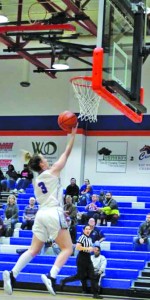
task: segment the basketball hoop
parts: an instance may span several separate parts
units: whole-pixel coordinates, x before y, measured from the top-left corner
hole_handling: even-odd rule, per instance
[[[79,103],[80,113],[78,117],[79,118],[80,118],[82,122],[83,120],[91,122],[96,122],[97,120],[98,109],[101,98],[101,97],[94,92],[92,88],[92,77],[84,76],[80,76],[78,77],[74,77],[70,79],[71,84],[72,84],[75,96],[78,99]]]

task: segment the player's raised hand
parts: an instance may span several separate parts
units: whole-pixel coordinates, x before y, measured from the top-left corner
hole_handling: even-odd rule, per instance
[[[73,135],[76,134],[78,126],[78,122],[76,125],[76,127],[72,128],[72,133]]]

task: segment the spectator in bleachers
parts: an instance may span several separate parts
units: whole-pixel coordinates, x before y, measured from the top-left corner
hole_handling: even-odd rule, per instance
[[[6,191],[8,192],[13,189],[14,189],[16,182],[16,181],[18,178],[18,174],[15,170],[14,166],[11,164],[8,165],[8,170],[7,170],[5,175],[5,179],[1,180],[1,187],[2,191]]]
[[[91,202],[87,205],[85,207],[85,211],[87,212],[83,212],[81,215],[81,224],[83,225],[87,224],[88,221],[91,217],[95,217],[94,216],[97,211],[98,207],[100,207],[100,202],[98,200],[99,198],[97,194],[93,194],[91,200]]]
[[[91,231],[90,236],[92,240],[94,246],[95,245],[96,245],[100,247],[100,245],[105,239],[105,237],[103,233],[100,229],[95,226],[95,220],[94,218],[90,218],[88,222],[89,227],[90,225]]]
[[[102,190],[101,189],[99,196],[99,201],[102,205],[103,203],[103,202],[105,199],[105,192]]]
[[[111,192],[107,192],[103,201],[102,206],[103,206],[102,208],[98,208],[97,211],[93,217],[94,217],[97,223],[97,225],[104,225],[108,223],[106,222],[110,222],[112,226],[116,224],[119,217],[119,211],[117,201],[112,198],[112,194]]]
[[[34,197],[30,197],[29,202],[29,203],[25,208],[23,216],[23,220],[21,225],[21,229],[25,230],[24,229],[26,228],[27,230],[31,230],[34,223],[36,212],[37,214],[38,208],[35,204],[36,201]]]
[[[105,275],[105,271],[107,263],[106,257],[102,255],[101,254],[101,250],[100,246],[95,245],[97,246],[94,247],[94,253],[95,254],[91,255],[91,259],[94,267],[95,280],[97,285],[97,294],[94,298],[98,298],[96,296],[98,296],[101,292],[101,280]]]
[[[12,236],[13,234],[15,225],[18,221],[18,208],[16,200],[16,196],[12,194],[10,195],[9,195],[7,200],[7,204],[4,210],[4,218],[5,216],[4,223],[6,228],[5,235],[6,236]]]
[[[2,170],[1,169],[0,167],[0,191],[2,191],[1,181],[4,179],[5,179],[5,177]]]
[[[29,168],[27,164],[24,164],[24,168],[21,172],[20,175],[20,179],[19,177],[16,183],[16,189],[15,187],[14,192],[20,191],[19,192],[23,193],[28,186],[32,183],[33,175],[33,173]]]
[[[78,202],[79,192],[79,188],[77,184],[76,185],[76,180],[75,178],[71,178],[70,183],[71,184],[66,187],[65,195],[65,199],[67,195],[70,195],[72,197],[72,201],[74,204]]]
[[[64,205],[64,209],[65,215],[66,217],[70,217],[71,221],[72,219],[72,224],[77,224],[77,210],[76,206],[72,203],[72,197],[69,195],[67,195],[66,198],[66,204]]]
[[[137,245],[140,245],[147,244],[147,250],[150,251],[150,213],[148,213],[146,217],[146,221],[140,225],[139,229],[138,230],[138,236],[134,237],[133,242],[133,250],[136,250],[137,249]]]
[[[5,235],[5,226],[2,218],[0,216],[0,237]]]
[[[81,205],[86,205],[90,203],[92,194],[93,194],[93,189],[91,185],[90,186],[90,182],[89,179],[85,179],[84,182],[85,183],[81,186],[80,190],[79,203],[79,205],[83,206]]]

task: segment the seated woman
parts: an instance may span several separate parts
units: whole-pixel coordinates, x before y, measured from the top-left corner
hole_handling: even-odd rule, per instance
[[[24,164],[24,168],[21,172],[20,177],[17,181],[16,183],[16,187],[14,191],[15,192],[17,192],[18,189],[20,192],[24,192],[27,187],[28,187],[30,183],[32,183],[33,176],[33,172],[31,171],[30,170],[27,164]]]
[[[8,170],[6,172],[5,179],[1,180],[1,187],[2,191],[6,191],[8,192],[13,189],[14,189],[16,181],[18,178],[18,174],[15,170],[14,166],[11,164],[8,165]]]
[[[84,206],[85,205],[89,204],[91,201],[91,197],[93,193],[93,189],[91,185],[90,186],[90,182],[89,179],[85,179],[84,183],[81,187],[80,189],[80,193],[78,205]]]
[[[29,230],[31,230],[34,223],[36,212],[37,214],[38,208],[35,204],[35,200],[36,201],[34,197],[30,197],[29,201],[29,205],[26,206],[24,211],[23,220],[21,225],[21,229],[25,229],[25,228]]]
[[[7,204],[4,210],[4,218],[5,216],[4,222],[6,229],[5,236],[12,236],[13,234],[15,225],[18,221],[18,207],[16,203],[16,199],[15,195],[11,194],[8,198],[7,200]]]

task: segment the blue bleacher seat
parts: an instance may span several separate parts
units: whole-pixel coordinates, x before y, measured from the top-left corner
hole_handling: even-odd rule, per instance
[[[114,190],[123,191],[139,191],[148,192],[146,191],[150,192],[150,188],[149,186],[145,187],[147,186],[119,186],[103,185],[92,185],[93,189],[96,190],[100,190],[98,191],[102,190],[109,191],[113,192]]]
[[[150,252],[146,252],[140,251],[142,252],[134,251],[129,251],[123,250],[119,251],[113,250],[102,250],[102,254],[107,258],[124,259],[129,259],[140,260],[144,260],[146,261],[150,260]]]
[[[105,234],[122,234],[137,235],[137,228],[124,227],[114,226],[109,227],[105,226],[98,226],[98,228],[100,228],[104,233]],[[83,225],[77,225],[77,231],[80,235],[81,234],[83,229]]]
[[[20,230],[19,233],[19,237],[32,238],[32,234],[33,235],[31,230]]]
[[[128,279],[117,279],[107,278],[103,278],[102,282],[102,286],[106,288],[113,289],[121,289],[126,290],[130,288],[132,283],[132,280]]]
[[[145,267],[146,261],[150,260],[150,252],[147,252],[146,249],[138,249],[138,251],[133,251],[133,238],[137,233],[138,227],[145,219],[146,214],[150,211],[150,187],[130,187],[108,186],[98,186],[94,185],[93,188],[98,194],[100,190],[111,191],[115,195],[123,196],[126,195],[132,196],[133,195],[137,197],[137,202],[143,202],[145,208],[132,208],[137,206],[130,201],[122,202],[118,201],[118,204],[120,212],[120,218],[116,225],[110,227],[104,226],[99,227],[105,235],[106,241],[110,248],[110,250],[102,250],[102,254],[106,256],[107,260],[106,276],[102,280],[102,285],[104,288],[129,289],[141,270]],[[19,275],[17,280],[23,282],[31,282],[41,283],[40,273],[47,273],[54,262],[56,257],[54,256],[37,255],[24,269]],[[32,238],[32,231],[28,230],[21,230],[16,232],[20,237],[10,237],[10,245],[16,245],[16,247],[23,246],[29,246]],[[25,206],[29,204],[29,198],[34,195],[33,185],[31,185],[26,189],[26,193],[18,194],[18,198],[17,201],[19,209],[19,221],[21,222]],[[8,258],[8,254],[0,253],[0,280],[2,280],[2,271],[6,269],[11,270],[20,255],[17,254],[9,254],[9,260]],[[75,274],[76,270],[76,257],[70,257],[61,271],[57,279],[58,283],[63,277],[70,275]],[[83,226],[81,225],[77,225],[77,236],[81,235]],[[81,286],[80,280],[76,282],[68,284],[74,286]],[[77,206],[78,211],[85,211],[85,206]],[[0,214],[3,215],[3,211],[5,206],[4,204],[1,210],[0,208]]]
[[[31,238],[20,238],[10,237],[10,245],[25,245],[29,246],[31,243]]]
[[[120,235],[116,234],[105,234],[106,241],[111,241],[112,243],[112,241],[116,242],[131,243],[133,242],[133,239],[134,235],[122,235],[118,234]]]
[[[32,193],[20,193],[20,195],[19,193],[17,198],[19,201],[20,198],[24,199],[28,199],[28,201],[30,197],[34,197],[34,194]]]
[[[130,269],[138,269],[136,270],[140,269],[138,268],[143,269],[145,265],[145,261],[143,260],[137,260],[121,259],[123,260],[119,259],[107,259],[107,268],[113,268]]]
[[[119,219],[122,220],[133,220],[133,214],[121,214]],[[137,214],[135,218],[136,218],[136,221],[144,222],[145,220],[145,214]]]
[[[133,219],[134,221],[135,214],[145,214],[145,217],[148,212],[149,214],[149,209],[142,208],[138,209],[140,208],[121,208],[119,209],[120,213],[120,214],[125,213],[133,214]]]

